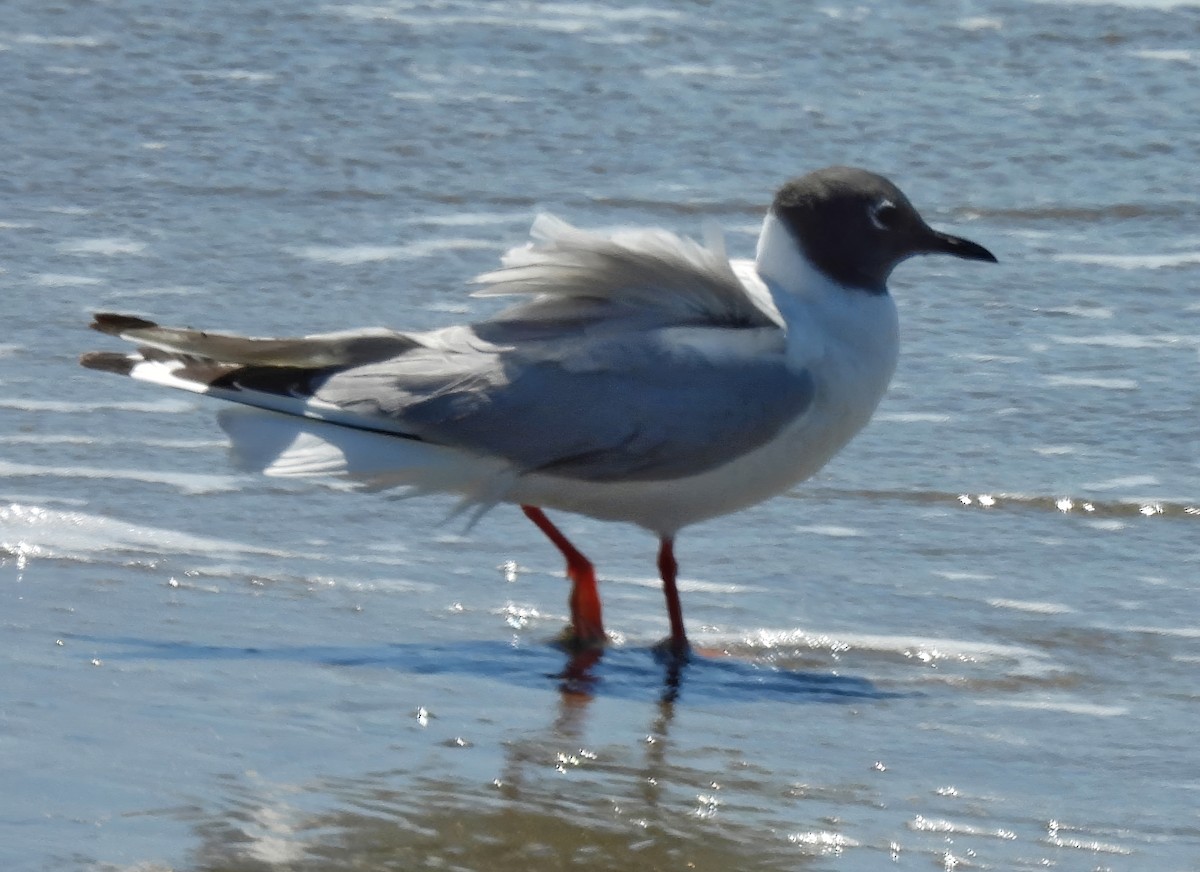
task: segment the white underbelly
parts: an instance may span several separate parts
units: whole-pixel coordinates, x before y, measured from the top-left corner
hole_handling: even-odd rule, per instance
[[[670,536],[685,526],[748,507],[782,493],[819,471],[866,423],[879,398],[867,405],[860,396],[855,409],[833,409],[819,403],[767,444],[705,473],[669,480],[604,483],[533,474],[520,477],[503,500],[575,512],[602,519],[634,523],[660,535]]]

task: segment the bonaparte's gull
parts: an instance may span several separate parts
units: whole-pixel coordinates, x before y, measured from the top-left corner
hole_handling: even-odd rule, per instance
[[[890,382],[898,355],[898,317],[886,283],[895,265],[915,254],[942,254],[994,263],[994,256],[978,244],[931,229],[891,181],[861,169],[832,167],[792,180],[779,189],[764,220],[754,261],[729,261],[719,237],[700,244],[660,229],[600,233],[581,230],[546,214],[535,219],[531,244],[506,253],[501,268],[478,277],[479,295],[514,295],[526,298],[493,318],[421,334],[374,328],[277,340],[164,327],[135,316],[98,314],[92,327],[139,345],[134,353],[94,352],[81,358],[84,365],[259,408],[223,413],[221,420],[243,462],[272,475],[339,475],[374,487],[460,494],[465,508],[483,511],[501,502],[517,504],[563,553],[572,585],[570,634],[580,646],[600,645],[606,639],[593,566],[545,516],[543,507],[636,524],[660,537],[659,565],[668,608],[671,648],[680,655],[688,649],[676,583],[675,536],[683,527],[758,503],[813,475],[867,423]]]

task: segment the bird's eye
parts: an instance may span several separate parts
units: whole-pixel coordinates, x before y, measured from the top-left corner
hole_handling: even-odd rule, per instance
[[[875,227],[881,230],[890,230],[896,225],[899,215],[899,209],[891,200],[883,199],[871,205],[868,210],[870,218]]]

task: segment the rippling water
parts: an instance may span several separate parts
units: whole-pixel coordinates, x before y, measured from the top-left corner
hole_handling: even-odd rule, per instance
[[[653,869],[1195,869],[1199,855],[1200,477],[1196,423],[1200,400],[1199,6],[1186,2],[936,2],[923,4],[331,3],[26,2],[7,3],[0,27],[4,160],[0,168],[0,277],[6,318],[0,353],[0,867],[6,870]],[[449,501],[406,502],[242,475],[230,468],[212,404],[78,369],[76,355],[106,342],[83,328],[91,311],[116,309],[219,330],[287,334],[378,323],[423,329],[491,311],[463,285],[522,237],[539,208],[586,226],[658,224],[692,235],[719,221],[735,255],[750,255],[761,210],[782,179],[832,162],[866,165],[894,177],[932,222],[987,244],[1001,265],[911,261],[892,280],[904,331],[900,371],[874,422],[818,479],[766,505],[686,531],[680,541],[685,613],[706,658],[673,672],[651,651],[666,625],[647,535],[568,516],[562,525],[598,562],[615,646],[595,665],[572,664],[550,644],[566,616],[559,558],[519,513],[500,508],[471,530],[444,521]]]

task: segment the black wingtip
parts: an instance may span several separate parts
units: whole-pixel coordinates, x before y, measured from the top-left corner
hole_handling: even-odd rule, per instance
[[[134,367],[139,361],[138,357],[116,352],[89,352],[80,357],[80,364],[86,368],[123,375],[129,375]]]
[[[111,313],[96,313],[93,317],[93,321],[89,326],[93,329],[109,335],[118,335],[131,330],[153,328],[159,326],[154,322],[134,316]]]

